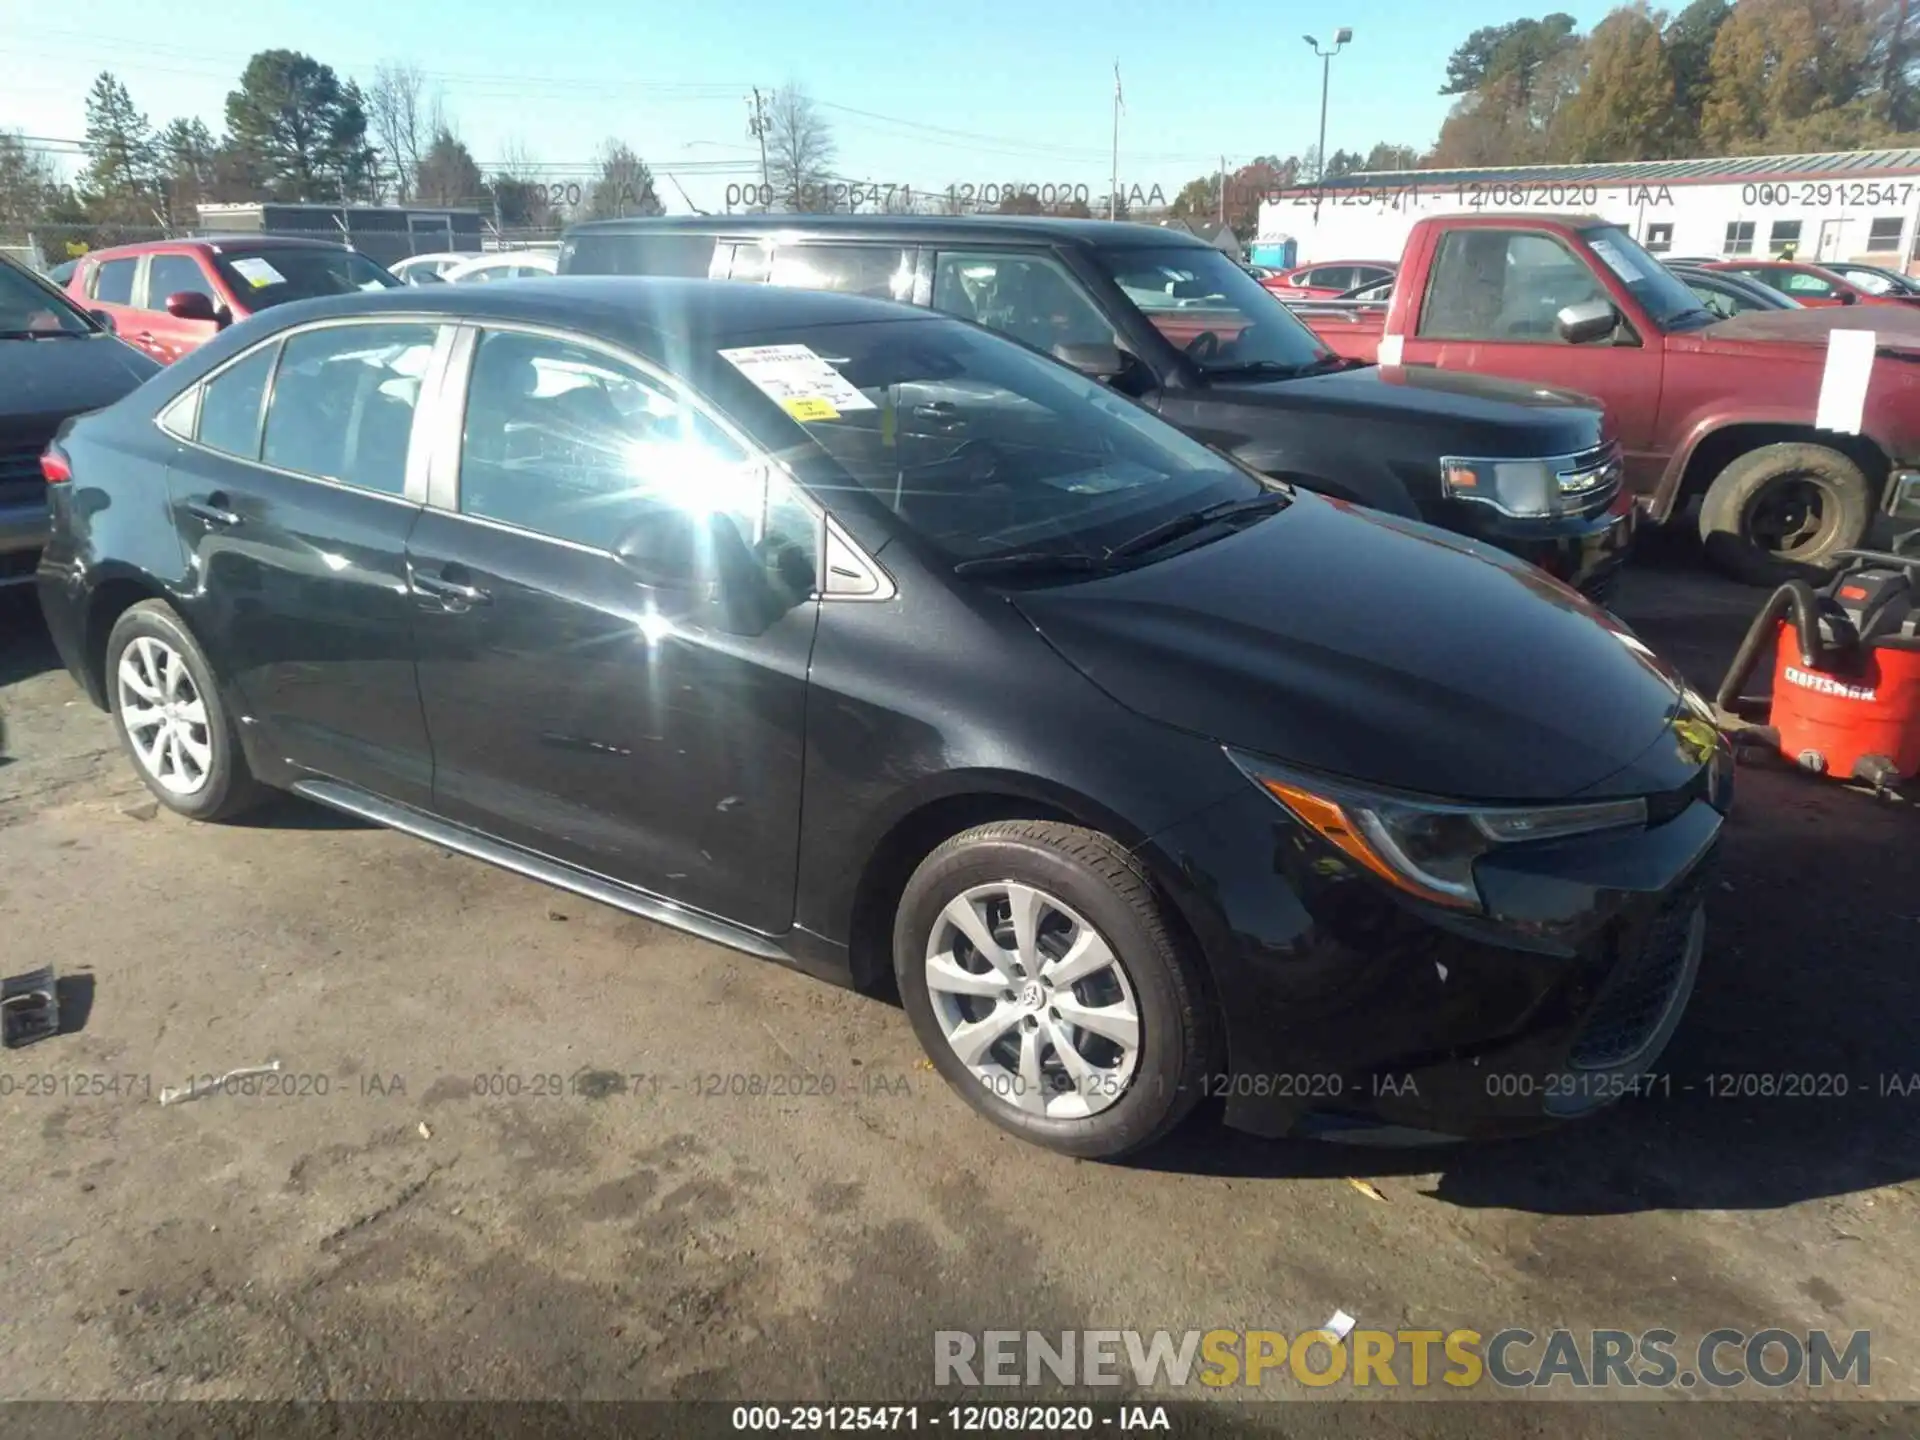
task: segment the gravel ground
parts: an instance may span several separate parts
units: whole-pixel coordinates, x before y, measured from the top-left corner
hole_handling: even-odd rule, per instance
[[[1919,1097],[1880,1091],[1919,1071],[1914,808],[1770,767],[1743,768],[1705,969],[1666,1061],[1672,1087],[1541,1140],[1401,1153],[1249,1140],[1203,1125],[1127,1168],[1057,1159],[987,1128],[927,1070],[899,1010],[291,800],[244,827],[194,827],[155,812],[99,715],[59,668],[28,596],[0,596],[0,697],[13,757],[0,763],[0,970],[58,964],[72,1033],[0,1057],[7,1242],[0,1252],[4,1399],[904,1399],[931,1395],[935,1330],[1313,1328],[1342,1308],[1371,1328],[1671,1328],[1688,1344],[1715,1328],[1872,1331],[1872,1400],[1920,1401]],[[1759,598],[1660,557],[1628,578],[1621,613],[1710,690]],[[1594,1433],[1619,1407],[1313,1407],[1313,1434],[1368,1413],[1357,1433]],[[281,1093],[156,1104],[160,1087],[277,1058]],[[1709,1075],[1846,1076],[1847,1096],[1722,1098]],[[1866,1405],[1815,1409],[1774,1400],[1734,1429],[1789,1417],[1795,1433],[1877,1433]],[[1636,1414],[1630,1433],[1701,1433],[1701,1404]],[[733,1077],[807,1077],[803,1096],[726,1095]],[[1314,1393],[1279,1375],[1261,1393],[1276,1400]]]

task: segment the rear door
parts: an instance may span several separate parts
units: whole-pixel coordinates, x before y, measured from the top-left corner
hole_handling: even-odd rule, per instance
[[[145,257],[136,255],[87,260],[84,281],[85,305],[106,313],[123,339],[157,359],[163,359],[152,340],[145,322],[148,318],[135,301],[142,285],[141,271]]]
[[[821,515],[736,434],[639,359],[585,340],[501,326],[463,330],[446,387],[428,507],[409,541],[408,561],[422,702],[435,756],[436,812],[525,848],[765,933],[790,926],[797,862],[808,668],[817,624]],[[631,556],[680,536],[677,518],[697,517],[752,568],[713,588],[637,567]]]
[[[212,320],[181,319],[172,315],[165,309],[167,298],[178,293],[197,293],[205,296],[211,308],[222,304],[210,275],[193,251],[155,253],[148,257],[140,322],[141,343],[165,363],[171,363],[218,333],[218,324]]]
[[[1660,335],[1634,337],[1639,343],[1567,344],[1557,332],[1557,314],[1567,306],[1612,298],[1586,263],[1559,235],[1540,230],[1466,227],[1442,232],[1429,264],[1426,293],[1419,299],[1414,332],[1403,340],[1402,363],[1428,365],[1571,389],[1602,399],[1611,410],[1624,448],[1632,455],[1648,453],[1660,396],[1664,353]]]
[[[421,388],[437,354],[451,345],[452,330],[425,321],[326,322],[278,336],[230,361],[197,388],[197,403],[170,407],[166,424],[182,440],[167,476],[175,520],[201,585],[192,616],[215,667],[242,696],[244,723],[295,766],[419,808],[431,803],[431,761],[413,666],[412,610],[404,548],[425,496],[424,443],[414,440]]]

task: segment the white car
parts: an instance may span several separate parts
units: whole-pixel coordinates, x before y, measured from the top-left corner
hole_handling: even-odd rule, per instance
[[[454,267],[475,258],[479,252],[433,252],[406,257],[387,268],[405,284],[416,285],[445,279],[448,271]]]
[[[524,250],[488,254],[468,260],[447,270],[441,277],[449,283],[488,282],[551,275],[557,272],[557,252],[549,250]]]

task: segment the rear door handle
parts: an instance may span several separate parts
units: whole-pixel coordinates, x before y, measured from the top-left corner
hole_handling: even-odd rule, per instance
[[[242,523],[243,517],[237,511],[227,508],[228,500],[224,494],[216,492],[206,500],[190,502],[186,507],[190,513],[211,525],[222,527],[233,527]]]
[[[416,572],[412,576],[413,589],[418,593],[435,597],[442,601],[469,605],[487,603],[490,599],[490,592],[480,587]]]

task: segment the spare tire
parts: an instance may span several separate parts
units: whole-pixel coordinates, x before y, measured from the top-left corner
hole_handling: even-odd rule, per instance
[[[1701,503],[1700,532],[1709,562],[1727,575],[1752,585],[1775,586],[1789,579],[1821,580],[1831,573],[1837,552],[1861,545],[1871,524],[1875,497],[1874,485],[1854,459],[1830,447],[1813,443],[1775,443],[1747,452],[1728,464],[1713,482]]]

